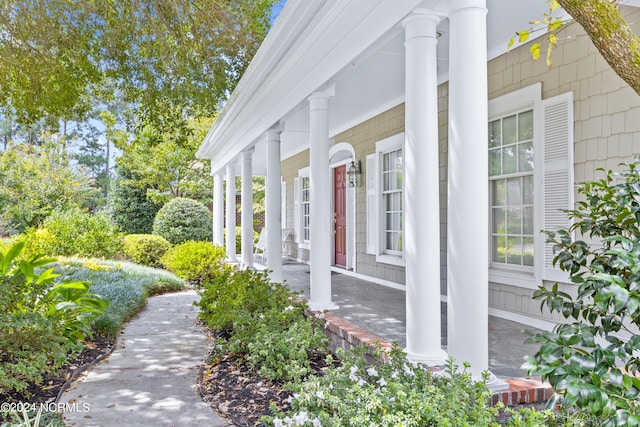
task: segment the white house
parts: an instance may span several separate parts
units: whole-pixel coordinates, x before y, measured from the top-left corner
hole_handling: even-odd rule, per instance
[[[567,281],[552,265],[552,253],[539,231],[568,225],[562,210],[574,206],[575,183],[595,178],[596,167],[614,168],[640,151],[640,99],[607,65],[578,24],[569,24],[559,33],[552,66],[532,61],[528,44],[507,49],[510,37],[549,10],[546,0],[289,0],[198,152],[198,157],[210,159],[214,173],[214,243],[223,244],[224,182],[242,176],[243,265],[252,265],[251,176],[266,174],[267,253],[281,253],[282,229],[292,230],[294,241],[289,254],[311,265],[311,308],[332,309],[330,272],[332,268],[406,290],[407,352],[416,360],[440,365],[448,355],[470,362],[473,374],[478,375],[488,366],[487,318],[489,314],[548,329],[556,319],[541,312],[531,293],[544,282]],[[229,258],[235,258],[235,185],[226,185],[227,250]],[[441,349],[440,301],[448,302],[448,353]],[[640,23],[640,8],[620,6],[629,23]],[[267,257],[274,281],[281,278],[280,257]]]

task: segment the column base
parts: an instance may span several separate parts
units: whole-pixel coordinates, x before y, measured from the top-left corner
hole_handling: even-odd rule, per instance
[[[405,350],[408,360],[414,363],[421,363],[426,365],[430,367],[437,366],[444,366],[448,359],[448,355],[445,351],[441,349],[437,351],[430,353],[426,354],[420,353],[415,353],[408,351],[406,348]]]
[[[510,387],[509,384],[502,380],[496,377],[493,373],[489,372],[489,376],[486,383],[487,386],[491,391],[496,392],[509,390]]]
[[[308,303],[310,311],[328,311],[335,310],[339,308],[336,304],[331,301],[327,302],[317,302],[309,301]]]

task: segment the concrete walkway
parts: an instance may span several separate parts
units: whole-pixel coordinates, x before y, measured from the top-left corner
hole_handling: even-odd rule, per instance
[[[63,419],[68,426],[194,426],[227,426],[232,425],[220,417],[206,404],[201,399],[196,388],[199,366],[210,348],[205,335],[195,324],[198,309],[191,304],[198,296],[193,290],[148,298],[147,307],[127,324],[124,330],[118,338],[116,348],[111,356],[84,375],[63,395],[60,402],[69,405]]]

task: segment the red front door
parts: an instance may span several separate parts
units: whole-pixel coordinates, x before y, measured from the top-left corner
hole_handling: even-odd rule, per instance
[[[342,266],[346,266],[347,255],[346,232],[346,189],[347,183],[346,166],[341,166],[334,169],[334,205],[335,209],[334,216],[334,229],[335,237],[334,241],[335,253],[335,265]]]

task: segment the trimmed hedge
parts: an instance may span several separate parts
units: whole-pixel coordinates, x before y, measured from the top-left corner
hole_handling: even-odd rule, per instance
[[[131,234],[124,237],[123,242],[123,251],[126,258],[136,263],[152,267],[161,267],[160,259],[172,246],[167,240],[160,236],[149,234]]]
[[[171,244],[176,245],[188,241],[207,241],[211,239],[212,233],[212,215],[208,208],[203,204],[195,200],[183,198],[174,198],[162,207],[155,218],[153,228],[153,234],[159,235],[166,239]]]
[[[27,255],[42,254],[49,256],[69,256],[111,258],[118,256],[122,250],[122,243],[121,234],[118,228],[106,214],[94,214],[78,209],[74,209],[65,212],[57,211],[48,217],[40,228],[27,232],[26,249]]]
[[[167,251],[160,261],[165,268],[173,272],[180,277],[190,281],[200,282],[206,279],[213,277],[217,271],[221,271],[224,264],[226,252],[224,248],[219,246],[215,246],[208,242],[199,242],[189,241],[176,246]]]

